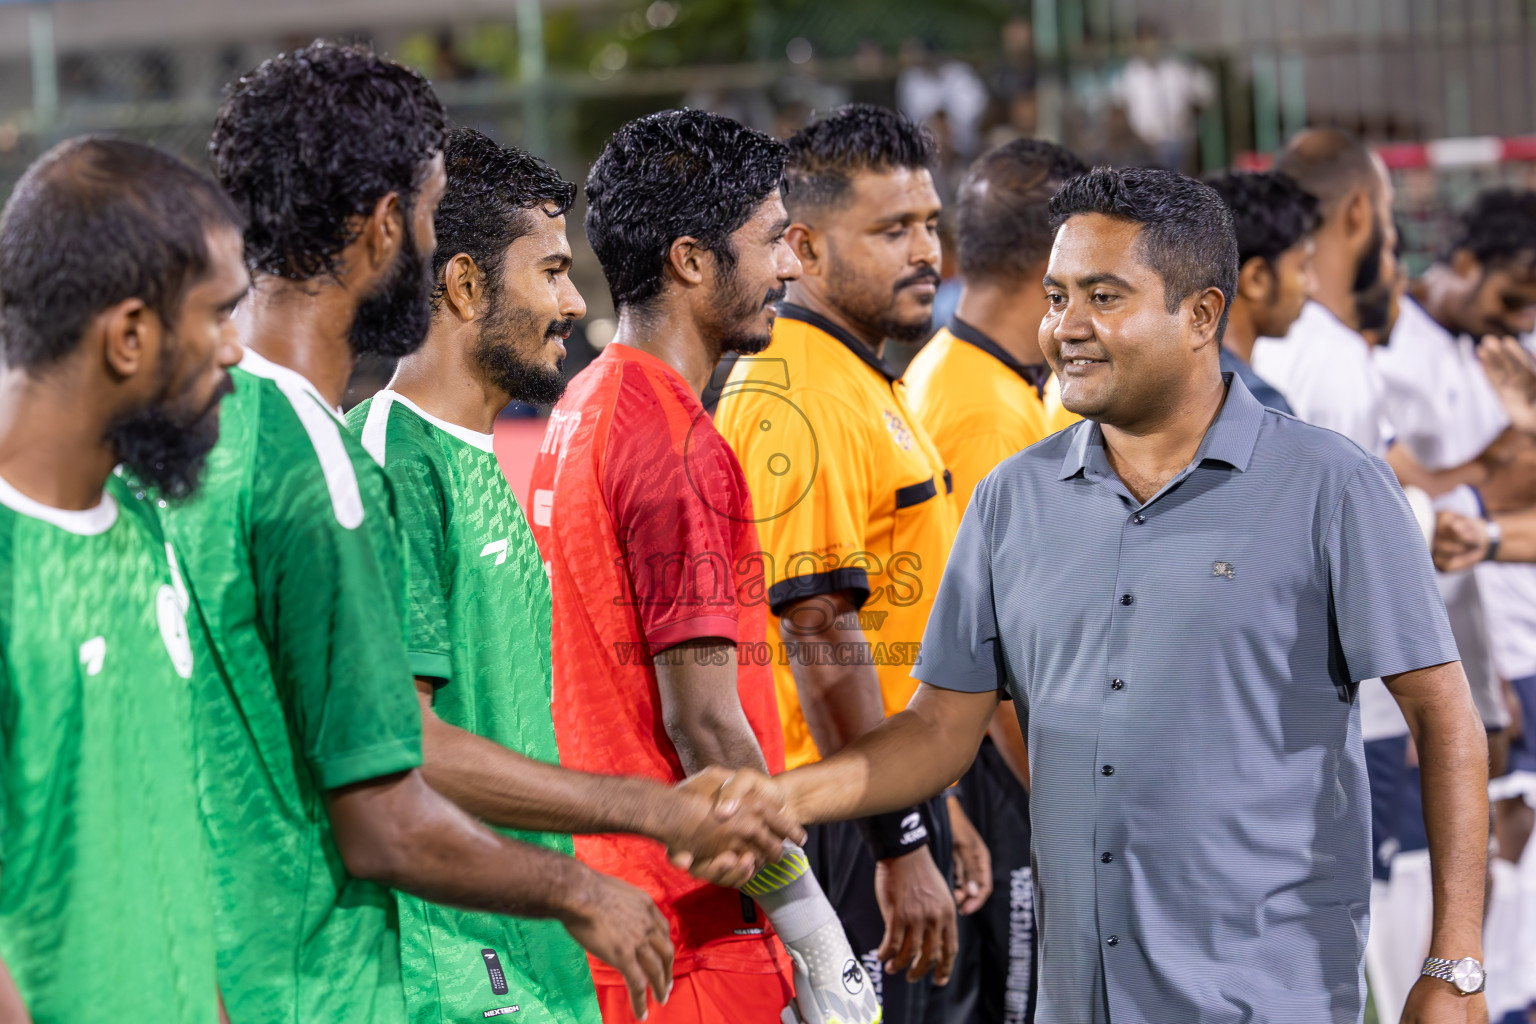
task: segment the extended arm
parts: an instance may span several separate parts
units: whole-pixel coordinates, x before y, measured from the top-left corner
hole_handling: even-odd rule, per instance
[[[977,694],[946,690],[922,683],[905,710],[894,715],[836,755],[786,773],[777,780],[784,791],[791,814],[799,820],[809,823],[843,820],[875,814],[911,805],[940,792],[969,767],[999,701],[995,692]]]
[[[1419,755],[1424,812],[1431,862],[1433,894],[1433,926],[1429,956],[1451,959],[1482,956],[1482,930],[1488,850],[1487,738],[1469,693],[1467,681],[1459,661],[1390,676],[1384,680],[1403,711]],[[1433,1015],[1438,1004],[1467,1009],[1462,997],[1446,982],[1422,977],[1409,998],[1403,1021],[1453,1019]]]
[[[718,867],[749,873],[759,864],[778,858],[783,839],[798,836],[800,831],[776,807],[754,800],[723,821],[714,811],[710,795],[688,787],[674,789],[649,779],[599,775],[574,771],[526,757],[499,744],[442,721],[432,709],[433,683],[428,679],[416,679],[422,707],[424,774],[430,786],[476,817],[506,828],[571,833],[637,833],[701,858],[717,858]],[[745,766],[762,768],[761,753]]]
[[[435,902],[508,915],[558,919],[583,946],[624,975],[637,1017],[645,1013],[647,985],[661,1002],[670,990],[673,951],[667,921],[646,894],[631,886],[595,872],[574,859],[498,835],[478,823],[428,786],[419,771],[409,771],[329,791],[326,800],[338,848],[349,873]]]

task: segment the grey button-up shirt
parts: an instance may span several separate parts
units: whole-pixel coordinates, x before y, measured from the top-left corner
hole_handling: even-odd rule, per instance
[[[1030,744],[1034,873],[1041,931],[1040,1021],[1053,1023],[1359,1022],[1364,1006],[1363,960],[1371,881],[1370,808],[1354,683],[1458,659],[1424,540],[1388,466],[1340,435],[1266,409],[1229,373],[1227,400],[1192,462],[1147,503],[1136,502],[1109,466],[1098,424],[1082,422],[1004,461],[977,487],[940,586],[914,676],[937,687],[974,692],[1002,689],[1015,700]]]

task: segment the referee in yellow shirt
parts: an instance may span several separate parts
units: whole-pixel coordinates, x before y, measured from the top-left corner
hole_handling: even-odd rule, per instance
[[[1038,328],[1048,307],[1042,282],[1052,245],[1049,202],[1061,182],[1088,170],[1072,152],[1050,142],[1024,138],[994,148],[977,159],[959,188],[957,224],[962,291],[954,318],[916,356],[906,372],[910,404],[953,475],[956,513],[963,513],[978,482],[1003,460],[1078,418],[1044,402],[1050,372],[1038,343]],[[1024,1024],[1032,1013],[1035,937],[1027,789],[1028,772],[1022,736],[1010,701],[1002,704],[957,797],[990,849],[995,894],[973,915],[960,919],[960,953],[954,984],[954,1020]]]
[[[828,757],[905,707],[917,684],[910,674],[958,525],[945,463],[907,404],[904,384],[881,356],[884,339],[919,340],[931,332],[931,306],[939,279],[938,198],[932,180],[933,143],[925,131],[886,108],[853,104],[791,137],[785,201],[792,222],[786,236],[804,267],[780,306],[768,349],[738,361],[721,393],[715,424],[736,451],[749,485],[762,548],[775,677],[789,767]],[[812,826],[806,850],[850,938],[878,985],[886,1024],[948,1024],[946,989],[903,977],[908,966],[927,954],[952,953],[956,939],[956,900],[948,878],[952,854],[986,857],[974,828],[951,817],[941,798],[861,822]],[[981,881],[966,902],[986,897]],[[990,883],[990,868],[974,874]]]

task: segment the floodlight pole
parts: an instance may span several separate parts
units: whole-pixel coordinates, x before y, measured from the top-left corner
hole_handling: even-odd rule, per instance
[[[522,84],[523,128],[523,146],[529,153],[548,158],[548,137],[544,87],[545,61],[541,0],[516,0],[516,21],[519,49],[519,77]]]
[[[52,128],[58,112],[58,84],[54,32],[54,17],[51,3],[37,3],[29,10],[29,34],[32,80],[33,120],[35,130],[42,133]]]

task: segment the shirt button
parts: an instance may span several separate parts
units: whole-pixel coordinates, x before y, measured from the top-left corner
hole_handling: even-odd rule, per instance
[[[1111,935],[1105,940],[1107,946],[1114,947],[1119,944],[1119,937],[1115,935]]]
[[[1121,679],[1117,678],[1112,680],[1110,685],[1113,690],[1122,690],[1125,686],[1125,682]]]
[[[1105,852],[1101,854],[1101,862],[1107,864],[1112,862],[1114,858],[1113,853],[1109,852]]]
[[[1134,596],[1128,593],[1122,595],[1119,602],[1123,605],[1131,605],[1134,601]]]
[[[1144,524],[1146,521],[1146,517],[1139,513],[1133,516],[1133,522],[1138,525]]]
[[[1106,776],[1112,776],[1115,772],[1114,766],[1105,764],[1101,768],[1101,775]]]

